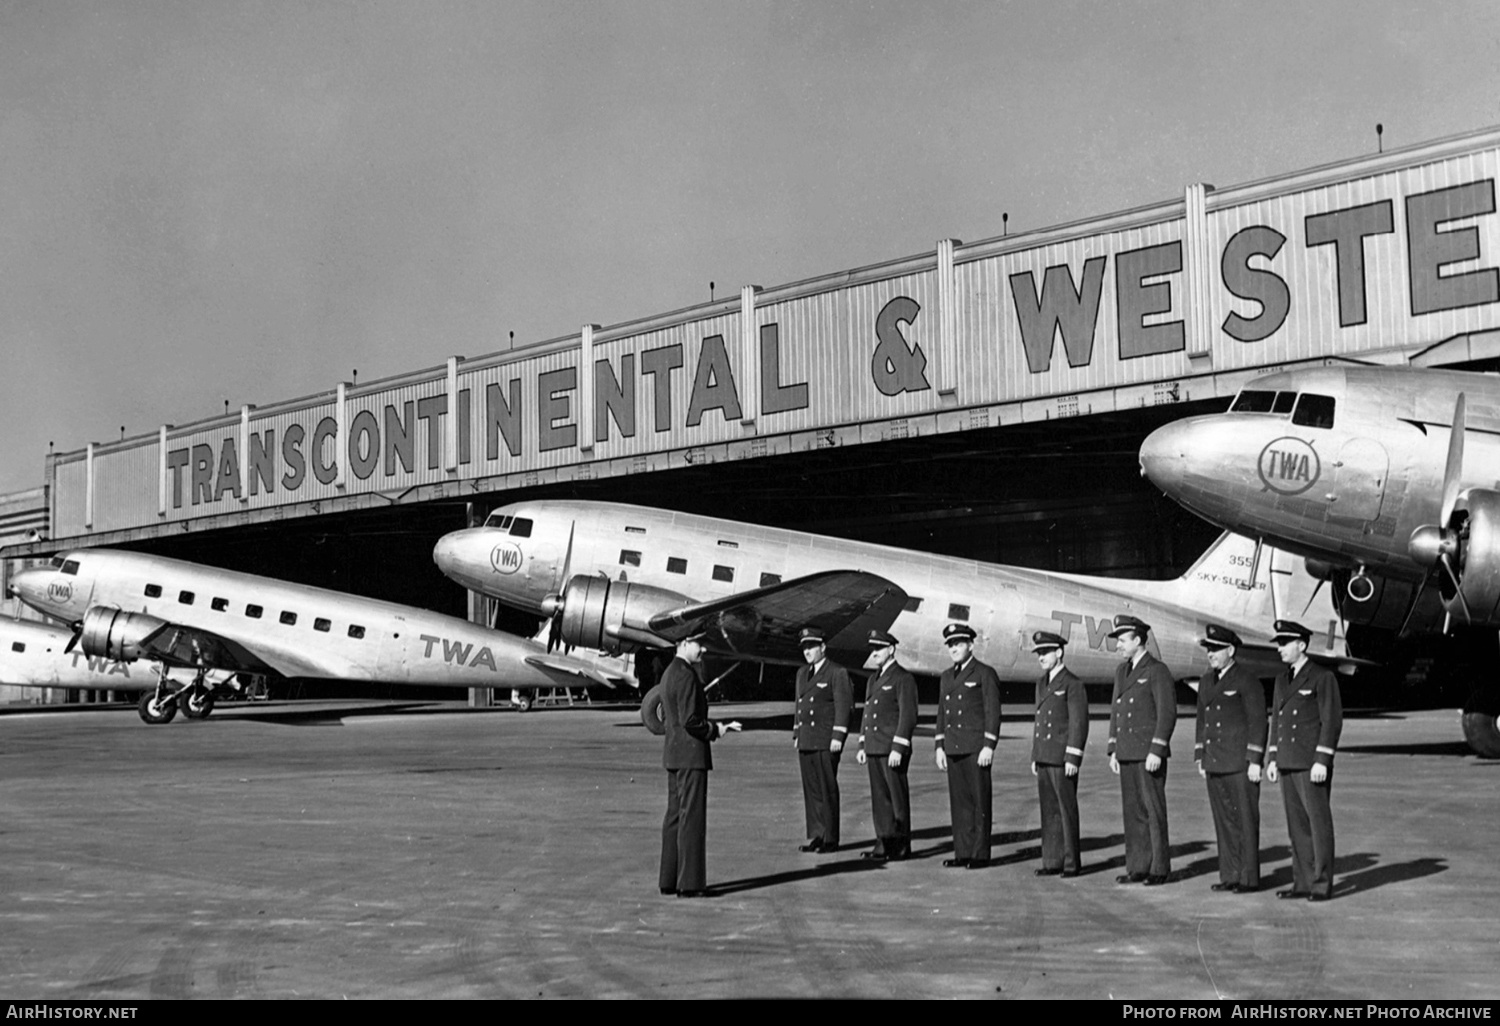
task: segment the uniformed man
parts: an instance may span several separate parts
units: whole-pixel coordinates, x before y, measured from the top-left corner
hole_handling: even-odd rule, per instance
[[[1078,779],[1089,727],[1087,697],[1083,683],[1063,665],[1065,641],[1059,634],[1042,631],[1034,632],[1032,649],[1043,671],[1036,687],[1034,733],[1031,769],[1037,780],[1042,836],[1042,864],[1035,875],[1076,877],[1081,869],[1077,793]]]
[[[796,701],[792,743],[798,753],[804,801],[807,842],[799,850],[810,853],[837,851],[840,839],[840,796],[837,779],[840,756],[847,734],[852,701],[852,689],[847,671],[826,657],[826,638],[820,628],[808,627],[801,631],[800,644],[806,665],[799,669],[796,681]]]
[[[1290,620],[1276,620],[1273,638],[1286,669],[1278,676],[1272,702],[1266,779],[1275,785],[1280,779],[1293,857],[1293,887],[1277,892],[1277,898],[1322,901],[1332,897],[1335,850],[1330,800],[1332,763],[1342,728],[1342,710],[1338,682],[1333,672],[1310,661],[1306,654],[1312,631]]]
[[[1199,775],[1206,779],[1219,856],[1219,881],[1211,886],[1211,891],[1246,893],[1259,890],[1259,786],[1267,736],[1265,694],[1258,678],[1234,658],[1242,639],[1232,630],[1217,624],[1208,624],[1199,643],[1206,650],[1211,669],[1199,680],[1194,755]]]
[[[880,861],[906,859],[910,853],[911,821],[908,776],[918,709],[917,686],[911,674],[897,663],[897,639],[886,631],[872,630],[867,638],[874,672],[868,682],[856,757],[859,764],[868,766],[876,841],[873,850],[861,853],[862,858]]]
[[[663,674],[660,684],[664,739],[663,765],[667,773],[667,810],[663,821],[659,884],[661,894],[688,898],[706,896],[706,845],[707,773],[712,767],[710,742],[742,727],[738,721],[719,723],[708,720],[708,706],[700,671],[704,649],[701,633],[679,640],[674,658]]]
[[[1169,669],[1146,650],[1150,627],[1135,616],[1119,615],[1109,636],[1116,639],[1121,662],[1115,674],[1107,748],[1111,771],[1120,777],[1126,853],[1126,873],[1117,877],[1117,883],[1144,883],[1149,886],[1165,884],[1170,880],[1170,855],[1165,789],[1171,737],[1177,716],[1174,680]]]
[[[992,817],[992,792],[991,769],[1001,721],[1001,705],[998,679],[992,668],[972,657],[972,649],[976,634],[967,623],[951,623],[944,629],[943,638],[953,665],[941,673],[935,737],[935,765],[947,775],[955,855],[942,864],[950,868],[978,869],[989,865]]]

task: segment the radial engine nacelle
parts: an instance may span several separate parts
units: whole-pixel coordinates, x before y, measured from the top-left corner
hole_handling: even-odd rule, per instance
[[[86,656],[131,663],[143,656],[145,647],[168,625],[166,621],[148,614],[128,613],[111,606],[92,606],[84,614],[79,641],[81,649]]]
[[[1452,560],[1456,581],[1439,578],[1445,607],[1454,618],[1478,626],[1500,626],[1500,491],[1475,488],[1463,495],[1444,535],[1456,539],[1456,558]],[[1413,539],[1413,549],[1420,549],[1426,539],[1419,537],[1425,529],[1419,528]]]
[[[568,581],[560,601],[551,604],[556,611],[558,638],[568,645],[606,651],[616,651],[641,647],[666,647],[670,643],[648,629],[651,616],[690,604],[691,600],[682,595],[662,589],[594,576],[577,575]]]

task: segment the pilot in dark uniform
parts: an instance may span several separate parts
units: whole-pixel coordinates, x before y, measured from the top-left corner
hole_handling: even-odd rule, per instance
[[[838,850],[840,838],[840,797],[837,774],[841,751],[848,732],[848,723],[852,705],[852,691],[847,671],[826,657],[825,639],[821,630],[809,626],[801,631],[800,644],[806,664],[797,673],[793,744],[799,755],[808,842],[799,848],[804,852],[832,852]]]
[[[702,635],[694,635],[678,642],[676,655],[663,674],[660,684],[664,737],[663,765],[667,772],[667,810],[663,821],[659,883],[660,893],[688,898],[706,895],[707,772],[712,768],[710,744],[729,730],[739,730],[738,722],[718,723],[708,720],[708,704],[699,670],[703,652]]]
[[[1332,896],[1335,847],[1330,803],[1332,763],[1342,728],[1342,706],[1337,679],[1333,672],[1310,661],[1306,654],[1312,631],[1296,622],[1276,620],[1273,639],[1287,668],[1278,676],[1272,701],[1266,779],[1274,784],[1280,779],[1293,857],[1293,887],[1276,893],[1282,899],[1306,897],[1309,901],[1325,901]]]
[[[875,669],[869,680],[860,731],[857,761],[868,766],[876,841],[873,850],[861,853],[861,857],[880,861],[905,859],[910,853],[911,820],[908,776],[912,753],[912,741],[918,713],[917,687],[911,674],[896,662],[897,638],[882,630],[872,630],[867,639]]]
[[[1079,845],[1078,778],[1089,728],[1087,698],[1083,683],[1063,665],[1065,640],[1055,633],[1039,631],[1033,634],[1033,648],[1043,672],[1036,686],[1032,771],[1037,780],[1042,836],[1042,867],[1034,871],[1037,876],[1077,876],[1081,867]]]
[[[1118,883],[1143,882],[1150,887],[1170,881],[1170,853],[1165,789],[1171,737],[1177,717],[1174,680],[1169,669],[1146,650],[1150,627],[1134,616],[1119,615],[1109,637],[1117,639],[1121,663],[1116,670],[1107,747],[1111,770],[1120,777],[1126,854],[1126,873],[1116,877]]]
[[[1213,891],[1239,893],[1259,890],[1259,786],[1267,736],[1265,694],[1259,679],[1234,657],[1242,639],[1229,628],[1209,623],[1199,644],[1206,649],[1211,668],[1199,681],[1194,756],[1200,776],[1206,779],[1219,856],[1219,882],[1210,886]]]
[[[955,855],[942,864],[948,867],[976,869],[989,865],[992,817],[992,791],[991,768],[1001,720],[1001,705],[998,679],[992,668],[974,658],[971,652],[976,633],[966,623],[951,623],[942,632],[953,665],[941,673],[935,736],[937,766],[947,774]]]

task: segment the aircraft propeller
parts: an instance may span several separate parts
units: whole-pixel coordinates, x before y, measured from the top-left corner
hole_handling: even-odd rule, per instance
[[[1466,411],[1465,393],[1459,393],[1456,400],[1445,465],[1439,523],[1419,526],[1413,533],[1409,542],[1409,553],[1414,560],[1430,568],[1431,574],[1435,574],[1439,567],[1444,571],[1453,587],[1466,621],[1472,624],[1472,617],[1463,594],[1455,562],[1461,555],[1464,535],[1461,529],[1452,523],[1460,493],[1463,464]]]
[[[571,576],[571,562],[576,524],[576,520],[571,526],[560,577],[555,582],[556,590],[543,599],[542,609],[550,619],[546,650],[550,655],[562,641],[562,619],[564,611],[563,593]]]

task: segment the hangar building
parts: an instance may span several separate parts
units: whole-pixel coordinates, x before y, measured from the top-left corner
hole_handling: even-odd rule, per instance
[[[586,323],[578,333],[367,383],[335,382],[309,396],[245,407],[227,415],[47,457],[45,538],[7,545],[8,562],[84,546],[125,546],[464,614],[466,596],[430,563],[434,540],[500,503],[535,497],[609,498],[1046,569],[1134,576],[1180,573],[1215,533],[1139,479],[1135,449],[1154,426],[1222,407],[1248,378],[1290,366],[1341,360],[1486,367],[1500,351],[1500,226],[1495,199],[1500,130],[1492,129],[1228,188],[1189,184],[1181,197],[1112,215],[973,243],[940,239],[932,252],[774,287],[744,286],[734,297],[609,327]]]

